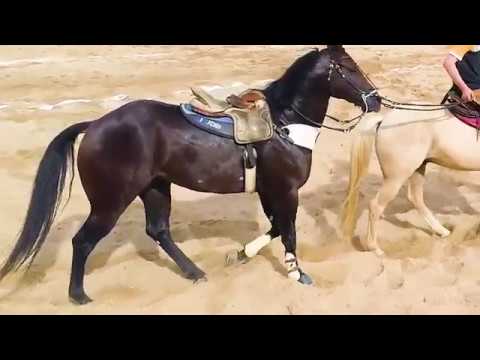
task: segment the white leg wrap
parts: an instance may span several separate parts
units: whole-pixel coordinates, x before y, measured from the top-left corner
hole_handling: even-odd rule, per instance
[[[300,280],[301,275],[298,266],[295,255],[291,253],[286,253],[285,258],[285,263],[288,273],[288,277],[297,281]]]
[[[253,257],[264,247],[269,244],[272,240],[271,236],[269,235],[263,235],[252,241],[246,245],[244,250],[245,254],[249,257]]]

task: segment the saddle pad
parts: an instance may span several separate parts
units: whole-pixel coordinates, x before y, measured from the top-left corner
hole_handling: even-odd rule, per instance
[[[454,106],[449,108],[449,112],[459,120],[465,124],[478,130],[480,130],[480,108],[479,104],[475,101],[462,105]],[[454,104],[454,102],[461,103],[461,99],[458,92],[455,88],[447,93],[442,104],[447,102],[447,100],[449,104]]]
[[[190,104],[181,104],[180,108],[183,115],[191,124],[203,130],[215,135],[231,139],[235,138],[234,137],[234,127],[233,120],[230,116],[220,117],[211,117],[195,112]]]
[[[465,124],[478,130],[480,129],[480,117],[478,118],[472,118],[463,116],[456,114],[454,114],[457,119],[458,119]]]

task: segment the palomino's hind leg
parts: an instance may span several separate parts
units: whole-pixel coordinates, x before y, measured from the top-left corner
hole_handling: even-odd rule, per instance
[[[367,248],[375,251],[377,255],[383,255],[384,253],[378,245],[377,238],[377,223],[388,205],[397,195],[403,185],[422,165],[427,157],[428,151],[430,145],[428,141],[422,141],[412,144],[407,142],[398,144],[398,146],[392,146],[394,140],[392,133],[382,133],[381,130],[377,136],[376,145],[376,151],[379,163],[381,167],[384,179],[381,189],[373,200],[369,203],[369,215],[368,230],[366,244]]]
[[[380,190],[374,199],[369,203],[369,216],[367,236],[365,247],[369,250],[373,250],[378,255],[383,255],[384,253],[379,246],[377,242],[377,223],[388,205],[397,195],[404,182],[406,181],[406,177],[398,178],[386,178]]]
[[[171,204],[170,183],[164,183],[162,182],[149,189],[140,196],[144,204],[146,217],[146,232],[174,261],[185,274],[186,278],[196,281],[201,279],[205,279],[205,273],[196,266],[177,246],[172,240],[169,227],[169,220],[171,208]]]
[[[409,178],[408,194],[408,198],[430,226],[436,233],[443,237],[449,237],[450,231],[443,226],[435,217],[431,211],[426,205],[424,201],[424,194],[423,190],[425,181],[426,162]]]
[[[100,240],[104,237],[111,231],[124,209],[120,211],[103,212],[99,212],[92,209],[91,213],[81,228],[72,240],[73,250],[71,273],[69,288],[69,296],[72,302],[81,305],[92,301],[86,294],[84,290],[84,282],[85,264],[88,257]]]

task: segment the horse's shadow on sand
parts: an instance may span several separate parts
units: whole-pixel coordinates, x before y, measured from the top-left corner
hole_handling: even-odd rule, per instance
[[[215,237],[231,239],[242,247],[269,228],[260,227],[258,213],[263,214],[258,196],[243,195],[213,195],[206,198],[193,201],[172,201],[171,227],[173,240],[180,244],[193,239],[199,240]],[[174,262],[164,254],[159,253],[158,247],[145,232],[145,218],[143,206],[140,202],[134,202],[126,211],[110,234],[100,242],[87,261],[86,274],[90,274],[97,269],[104,267],[118,250],[129,243],[133,245],[137,254],[144,259],[167,268],[180,276],[184,276]],[[301,193],[299,204],[314,220],[316,228],[321,229],[321,239],[317,246],[339,243],[338,220],[348,184],[349,161],[338,160],[333,163],[332,176],[334,180],[311,191]],[[48,270],[55,265],[61,244],[72,239],[79,227],[73,229],[72,223],[83,224],[88,214],[71,216],[54,225],[45,245],[36,258],[30,271],[24,274],[13,291],[5,296],[11,295],[25,286],[35,283],[44,278]],[[434,213],[451,213],[451,207],[454,203],[461,213],[478,214],[453,184],[445,180],[439,172],[431,172],[427,174],[424,199]],[[431,232],[427,227],[421,228],[406,221],[399,220],[396,215],[407,212],[413,208],[406,196],[406,187],[404,186],[397,197],[389,205],[385,213],[385,220],[401,228],[415,228],[431,236]],[[369,173],[362,181],[359,203],[359,211],[363,211],[379,189],[383,177]],[[272,251],[268,247],[260,252],[271,264],[275,270],[283,274],[283,266],[278,258],[274,256]],[[326,211],[332,212],[337,218],[335,225],[328,221]],[[352,244],[357,250],[362,250],[357,237]],[[301,236],[297,241],[298,247],[302,247]],[[208,209],[220,210],[213,215]],[[235,220],[238,214],[242,214],[241,219]],[[115,261],[123,262],[120,255]],[[329,256],[319,256],[320,260]]]

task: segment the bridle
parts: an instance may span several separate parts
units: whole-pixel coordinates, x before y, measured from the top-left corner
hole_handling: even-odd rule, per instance
[[[366,111],[360,116],[364,116],[368,111],[368,106],[367,99],[372,96],[375,96],[380,99],[383,106],[393,109],[403,110],[424,111],[434,111],[451,108],[459,105],[465,103],[461,102],[457,102],[450,104],[427,104],[407,103],[397,102],[379,94],[378,89],[379,89],[364,71],[358,66],[356,66],[356,70],[350,68],[344,64],[340,64],[331,59],[330,64],[329,75],[328,79],[330,80],[333,70],[336,70],[345,81],[360,94],[365,104]],[[374,90],[367,92],[360,89],[349,79],[345,75],[340,67],[343,67],[352,72],[359,71],[365,78],[369,84]],[[339,119],[333,119],[337,121]],[[346,122],[351,122],[351,120]]]
[[[373,96],[379,97],[378,93],[378,89],[374,83],[362,69],[358,65],[356,70],[350,68],[343,64],[338,63],[334,60],[330,60],[329,71],[328,76],[328,80],[330,83],[333,70],[335,70],[340,76],[343,79],[355,90],[359,93],[365,105],[365,109],[362,116],[369,111],[367,99]],[[365,78],[369,84],[373,89],[369,92],[363,90],[357,87],[349,78],[345,76],[344,72],[342,71],[342,67],[352,72],[359,71]]]
[[[336,73],[352,87],[361,97],[365,106],[365,110],[359,115],[349,120],[342,120],[327,114],[324,116],[331,119],[338,123],[345,124],[355,123],[345,128],[334,128],[312,120],[301,112],[293,104],[289,107],[307,123],[318,128],[324,128],[335,131],[339,131],[348,134],[359,124],[361,119],[367,114],[369,109],[368,104],[368,99],[374,96],[381,100],[381,105],[391,109],[417,111],[435,111],[448,109],[466,104],[462,101],[458,101],[458,100],[448,104],[429,104],[407,103],[397,102],[379,94],[378,89],[379,89],[364,71],[357,65],[356,69],[352,69],[344,64],[339,63],[330,58],[328,76],[328,81],[331,82],[332,75]],[[344,68],[352,72],[358,71],[363,75],[373,90],[369,91],[366,91],[359,88],[346,76],[342,68]]]
[[[356,123],[346,128],[335,128],[327,126],[322,123],[316,122],[305,115],[293,104],[289,107],[307,123],[316,127],[330,129],[328,130],[339,131],[345,133],[350,133],[359,123],[362,118],[369,112],[368,99],[373,96],[381,98],[378,93],[378,89],[370,78],[357,66],[356,70],[351,69],[345,65],[339,63],[332,59],[330,59],[328,77],[328,82],[331,82],[333,72],[337,73],[345,81],[360,95],[365,106],[363,112],[359,115],[349,120],[342,120],[327,114],[324,116],[331,119],[338,123],[349,124],[356,121]],[[368,83],[372,86],[373,90],[369,91],[365,91],[357,87],[345,74],[342,69],[343,68],[353,72],[358,71],[367,79]]]

